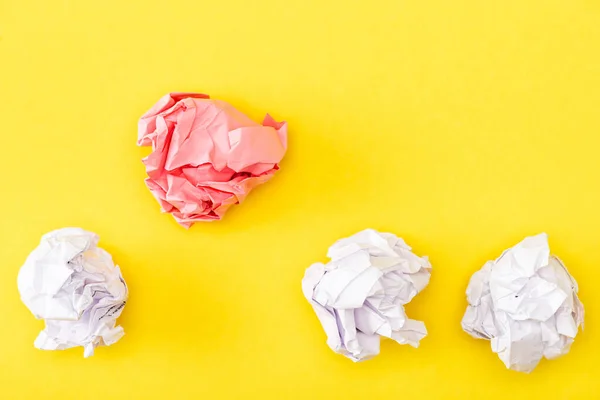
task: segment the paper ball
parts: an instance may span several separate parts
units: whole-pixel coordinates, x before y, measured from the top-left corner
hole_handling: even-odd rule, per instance
[[[143,160],[148,176],[146,184],[160,204],[163,212],[171,213],[179,224],[187,228],[199,221],[219,220],[232,205],[242,202],[252,189],[272,178],[278,168],[287,148],[287,123],[277,122],[268,115],[260,125],[224,101],[210,99],[207,95],[192,93],[172,93],[161,98],[157,104],[140,118],[138,130],[138,146],[152,146],[152,153]]]
[[[473,337],[490,340],[492,349],[509,369],[525,372],[531,372],[543,357],[552,359],[567,353],[578,331],[578,327],[583,324],[584,308],[577,295],[578,289],[576,281],[568,272],[562,261],[555,256],[551,257],[546,234],[540,234],[525,239],[514,247],[507,250],[495,261],[489,261],[471,277],[467,290],[468,307],[462,321],[462,328]]]
[[[119,268],[113,264],[111,256],[104,250],[97,247],[99,236],[78,228],[66,228],[53,231],[43,236],[39,245],[28,257],[18,274],[18,287],[22,300],[36,318],[45,320],[46,327],[35,340],[35,347],[44,350],[62,350],[79,346],[84,347],[84,357],[92,356],[96,347],[116,343],[124,334],[123,328],[115,325],[126,303],[128,290]]]
[[[376,356],[380,350],[380,337],[389,338],[401,344],[409,344],[417,348],[420,340],[428,333],[423,322],[410,319],[406,316],[404,306],[418,293],[426,287],[430,279],[431,267],[427,257],[417,257],[403,240],[390,233],[380,233],[370,228],[347,238],[339,240],[330,247],[327,256],[331,259],[327,264],[315,263],[307,269],[302,284],[303,293],[314,309],[327,335],[327,343],[332,350],[355,361],[362,361]]]

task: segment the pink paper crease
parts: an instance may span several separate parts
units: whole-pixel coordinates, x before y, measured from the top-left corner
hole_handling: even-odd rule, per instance
[[[226,102],[210,99],[208,95],[193,93],[172,93],[163,97],[147,112],[141,117],[138,126],[138,146],[152,146],[152,152],[142,160],[148,175],[145,183],[160,203],[162,211],[171,213],[179,224],[188,228],[196,222],[219,220],[232,205],[242,202],[253,188],[269,180],[278,169],[287,147],[287,122],[277,122],[267,114],[262,124],[258,124]]]

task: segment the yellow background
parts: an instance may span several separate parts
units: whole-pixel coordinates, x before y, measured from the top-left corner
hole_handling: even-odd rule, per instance
[[[7,399],[452,399],[576,399],[599,398],[600,205],[600,4],[594,0],[464,0],[442,1],[200,0],[138,1],[0,0],[0,318],[0,397]],[[136,119],[168,91],[200,91],[229,102],[258,120],[267,112],[290,123],[289,150],[278,175],[220,221],[183,229],[168,215],[159,214],[159,206],[143,183],[145,172],[140,160],[149,150],[136,147]],[[333,241],[368,227],[396,233],[412,245],[416,254],[429,255],[434,267],[431,285],[408,306],[409,316],[426,322],[429,332],[418,350],[386,341],[378,358],[357,365],[328,349],[320,323],[301,294],[300,282],[307,265],[322,260]],[[580,284],[580,296],[587,310],[586,325],[568,356],[542,364],[530,375],[507,371],[486,342],[473,340],[459,326],[466,304],[464,293],[470,274],[525,236],[547,231],[553,252],[561,257]],[[41,352],[31,344],[44,323],[35,319],[20,301],[16,286],[17,271],[43,233],[63,226],[79,226],[97,233],[122,269],[132,294],[121,320],[127,335],[112,347],[98,349],[94,358],[83,360],[81,348],[64,352]]]

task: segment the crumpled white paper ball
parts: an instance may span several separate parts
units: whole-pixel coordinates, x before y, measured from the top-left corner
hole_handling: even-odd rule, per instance
[[[416,256],[402,239],[390,233],[380,233],[372,229],[367,229],[348,238],[339,240],[330,247],[327,255],[331,260],[327,264],[315,263],[307,269],[302,282],[303,293],[313,307],[327,335],[327,343],[332,350],[349,358],[356,362],[371,358],[380,353],[380,337],[390,338],[401,344],[409,344],[417,348],[420,341],[427,333],[424,323],[407,318],[404,307],[413,297],[427,286],[431,272],[431,266],[427,258]]]
[[[568,272],[561,260],[550,254],[546,233],[524,239],[514,247],[507,250],[495,261],[489,261],[471,277],[466,293],[469,304],[462,321],[462,328],[473,337],[491,340],[492,351],[497,353],[508,369],[525,372],[531,372],[543,357],[552,359],[567,353],[578,331],[578,327],[583,324],[584,308],[577,295],[578,289],[576,281]]]
[[[91,356],[97,346],[110,345],[119,340],[124,334],[123,328],[115,324],[126,303],[128,290],[119,268],[113,264],[110,254],[97,246],[98,236],[79,228],[65,228],[53,231],[43,236],[39,245],[29,256],[19,272],[18,279],[18,287],[22,300],[36,318],[45,320],[46,326],[34,342],[35,347],[44,350],[62,350],[83,345],[85,358]]]

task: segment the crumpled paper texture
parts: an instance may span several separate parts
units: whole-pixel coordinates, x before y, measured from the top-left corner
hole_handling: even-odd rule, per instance
[[[152,153],[143,160],[148,176],[146,184],[160,204],[163,212],[171,213],[179,224],[187,228],[199,221],[219,220],[232,205],[241,203],[252,189],[272,178],[278,169],[287,147],[287,123],[277,122],[267,114],[261,126],[223,100],[211,100],[208,95],[193,93],[172,93],[165,96],[146,113],[141,118],[138,125],[138,146],[152,146]]]
[[[96,347],[116,343],[124,334],[123,328],[115,324],[126,303],[128,290],[119,268],[113,264],[110,254],[97,246],[99,237],[93,233],[77,228],[63,228],[49,233],[43,236],[39,245],[28,257],[18,274],[18,287],[22,300],[36,318],[45,320],[46,328],[41,331],[34,344],[36,348],[44,350],[62,350],[79,346],[84,347],[84,357],[92,356]]]
[[[431,265],[426,257],[420,257],[411,252],[411,248],[400,238],[390,233],[380,233],[372,229],[367,229],[347,238],[339,240],[330,247],[327,256],[331,259],[327,264],[315,263],[307,269],[302,282],[303,293],[314,309],[327,335],[327,343],[332,350],[347,357],[356,362],[371,358],[380,353],[380,337],[389,338],[399,343],[418,347],[420,340],[428,333],[423,322],[410,319],[406,316],[404,305],[428,285],[431,272]]]
[[[509,369],[529,373],[536,367],[542,358],[552,359],[568,353],[584,317],[584,308],[577,295],[578,289],[576,281],[569,273],[560,259],[551,255],[546,234],[540,234],[525,239],[514,247],[507,250],[495,261],[489,261],[477,272],[471,278],[466,292],[469,305],[462,320],[462,328],[473,337],[490,340],[492,349]]]

